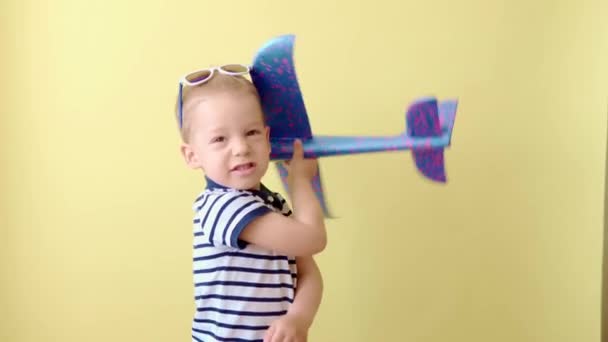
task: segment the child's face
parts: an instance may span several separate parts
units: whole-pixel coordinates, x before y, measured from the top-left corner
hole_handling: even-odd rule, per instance
[[[250,94],[241,93],[222,92],[206,98],[190,108],[190,136],[189,143],[182,145],[182,152],[189,166],[202,169],[209,178],[218,183],[225,186],[242,190],[247,189],[258,188],[261,180],[268,168],[270,152],[269,131],[265,124],[260,106],[257,98]]]

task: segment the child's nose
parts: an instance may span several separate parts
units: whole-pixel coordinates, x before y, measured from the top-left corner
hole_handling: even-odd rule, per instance
[[[236,155],[240,155],[247,154],[249,151],[249,145],[246,140],[246,139],[239,138],[234,140],[233,149],[233,153]]]

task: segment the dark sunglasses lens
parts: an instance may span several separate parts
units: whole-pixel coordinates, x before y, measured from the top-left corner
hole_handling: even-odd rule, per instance
[[[226,72],[233,73],[237,74],[246,73],[248,72],[248,68],[246,66],[238,64],[232,64],[228,65],[225,65],[221,67],[222,70]]]
[[[206,79],[211,75],[211,71],[209,70],[204,70],[200,71],[194,72],[186,76],[186,80],[189,82],[193,83],[201,81]]]

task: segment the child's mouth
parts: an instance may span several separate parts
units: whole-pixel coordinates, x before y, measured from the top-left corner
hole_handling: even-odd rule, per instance
[[[246,173],[252,170],[255,166],[255,164],[251,162],[249,163],[240,164],[236,166],[231,170],[233,171],[241,173]]]

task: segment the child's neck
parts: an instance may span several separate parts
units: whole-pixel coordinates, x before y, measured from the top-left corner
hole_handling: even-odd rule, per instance
[[[232,189],[231,187],[221,184],[213,180],[207,176],[205,176],[205,179],[207,184],[207,188],[213,188],[228,189]],[[258,182],[254,187],[247,189],[243,189],[246,190],[261,191],[263,187],[262,183]]]

